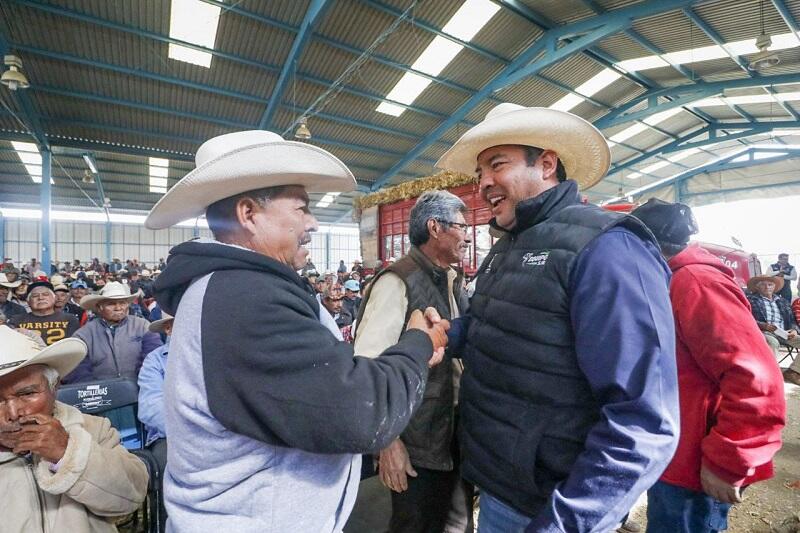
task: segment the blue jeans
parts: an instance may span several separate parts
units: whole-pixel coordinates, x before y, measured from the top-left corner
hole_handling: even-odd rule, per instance
[[[727,516],[732,504],[722,503],[701,492],[694,491],[659,481],[647,491],[648,500],[647,515],[647,533],[710,533],[727,530]]]
[[[525,529],[531,522],[533,518],[523,515],[511,507],[490,495],[484,491],[480,491],[480,510],[478,520],[478,528],[477,533],[523,533]]]

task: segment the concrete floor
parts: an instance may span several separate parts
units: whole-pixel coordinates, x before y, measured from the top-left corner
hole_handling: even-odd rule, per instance
[[[388,524],[391,512],[391,498],[389,489],[383,486],[378,476],[373,476],[361,481],[355,506],[348,522],[344,529],[344,533],[385,533],[388,529]]]

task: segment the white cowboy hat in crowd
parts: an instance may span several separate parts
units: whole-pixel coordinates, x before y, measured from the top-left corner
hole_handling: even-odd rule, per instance
[[[47,346],[42,342],[14,330],[7,326],[0,326],[0,377],[25,367],[38,364],[52,366],[62,378],[76,368],[86,355],[87,347],[83,341],[75,337],[63,339]]]
[[[97,305],[101,302],[106,300],[119,301],[127,301],[129,304],[142,295],[141,289],[132,295],[129,286],[119,282],[109,282],[96,294],[87,295],[81,298],[80,305],[83,308],[90,311],[96,311]]]
[[[148,331],[155,333],[160,333],[164,331],[164,326],[169,322],[174,320],[174,317],[165,312],[162,311],[162,318],[158,320],[151,322],[148,327]]]
[[[587,121],[571,113],[546,108],[534,107],[528,108],[510,103],[502,103],[490,110],[483,121],[469,129],[436,163],[436,167],[460,172],[469,175],[474,175],[478,155],[485,150],[494,146],[507,145],[531,146],[556,152],[566,172],[568,178],[576,181],[582,189],[587,189],[601,180],[608,170],[611,160],[610,150],[606,140],[600,131]]]
[[[285,185],[303,185],[308,192],[348,192],[354,190],[356,185],[354,176],[345,164],[326,150],[306,143],[285,140],[276,133],[262,130],[250,130],[226,134],[212,138],[201,145],[196,154],[196,168],[185,176],[168,191],[151,210],[144,224],[148,229],[163,229],[182,221],[203,215],[209,205],[228,197],[255,189]]]
[[[9,282],[5,273],[0,273],[0,285],[7,288],[12,289],[19,287],[22,283],[22,281],[18,279],[17,281],[13,282]]]
[[[150,277],[151,275],[151,271],[147,269],[143,269],[140,274],[143,277]]]

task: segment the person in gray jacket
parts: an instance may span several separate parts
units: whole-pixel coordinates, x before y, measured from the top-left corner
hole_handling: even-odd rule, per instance
[[[64,379],[64,383],[78,383],[86,381],[123,377],[136,380],[143,361],[146,355],[162,344],[159,334],[148,331],[149,323],[145,319],[127,314],[132,301],[138,297],[139,293],[131,294],[129,287],[118,282],[110,282],[99,293],[84,296],[81,300],[81,306],[88,311],[94,312],[97,316],[77,331],[74,336],[84,341],[88,348],[88,353],[77,369]]]

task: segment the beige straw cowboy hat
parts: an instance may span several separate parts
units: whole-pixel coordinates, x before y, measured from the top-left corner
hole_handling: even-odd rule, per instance
[[[38,364],[52,366],[62,378],[75,369],[85,356],[87,352],[87,346],[83,341],[75,337],[63,339],[47,346],[22,333],[18,332],[7,326],[0,326],[0,377],[25,367]]]
[[[354,190],[356,185],[354,176],[345,164],[326,150],[306,143],[285,140],[275,133],[261,130],[250,130],[231,133],[212,138],[201,145],[196,154],[196,168],[185,176],[168,191],[151,210],[144,224],[148,229],[162,229],[182,221],[203,215],[209,205],[228,197],[255,189],[285,185],[303,185],[308,192],[348,192]]]
[[[81,298],[80,305],[83,308],[90,311],[96,311],[98,304],[103,301],[124,301],[131,303],[137,298],[143,295],[141,289],[135,293],[131,294],[129,285],[118,282],[109,282],[96,294],[87,295]]]
[[[507,145],[531,146],[556,152],[569,178],[577,182],[582,190],[589,188],[601,180],[608,170],[611,159],[608,143],[600,131],[587,121],[571,113],[540,107],[525,107],[510,103],[503,103],[490,110],[483,121],[469,129],[436,163],[436,167],[460,172],[469,175],[474,175],[478,155],[485,150],[494,146]]]
[[[149,324],[148,329],[150,332],[157,333],[162,333],[164,330],[164,326],[169,322],[174,320],[174,317],[165,312],[162,311],[162,318],[154,321]]]

